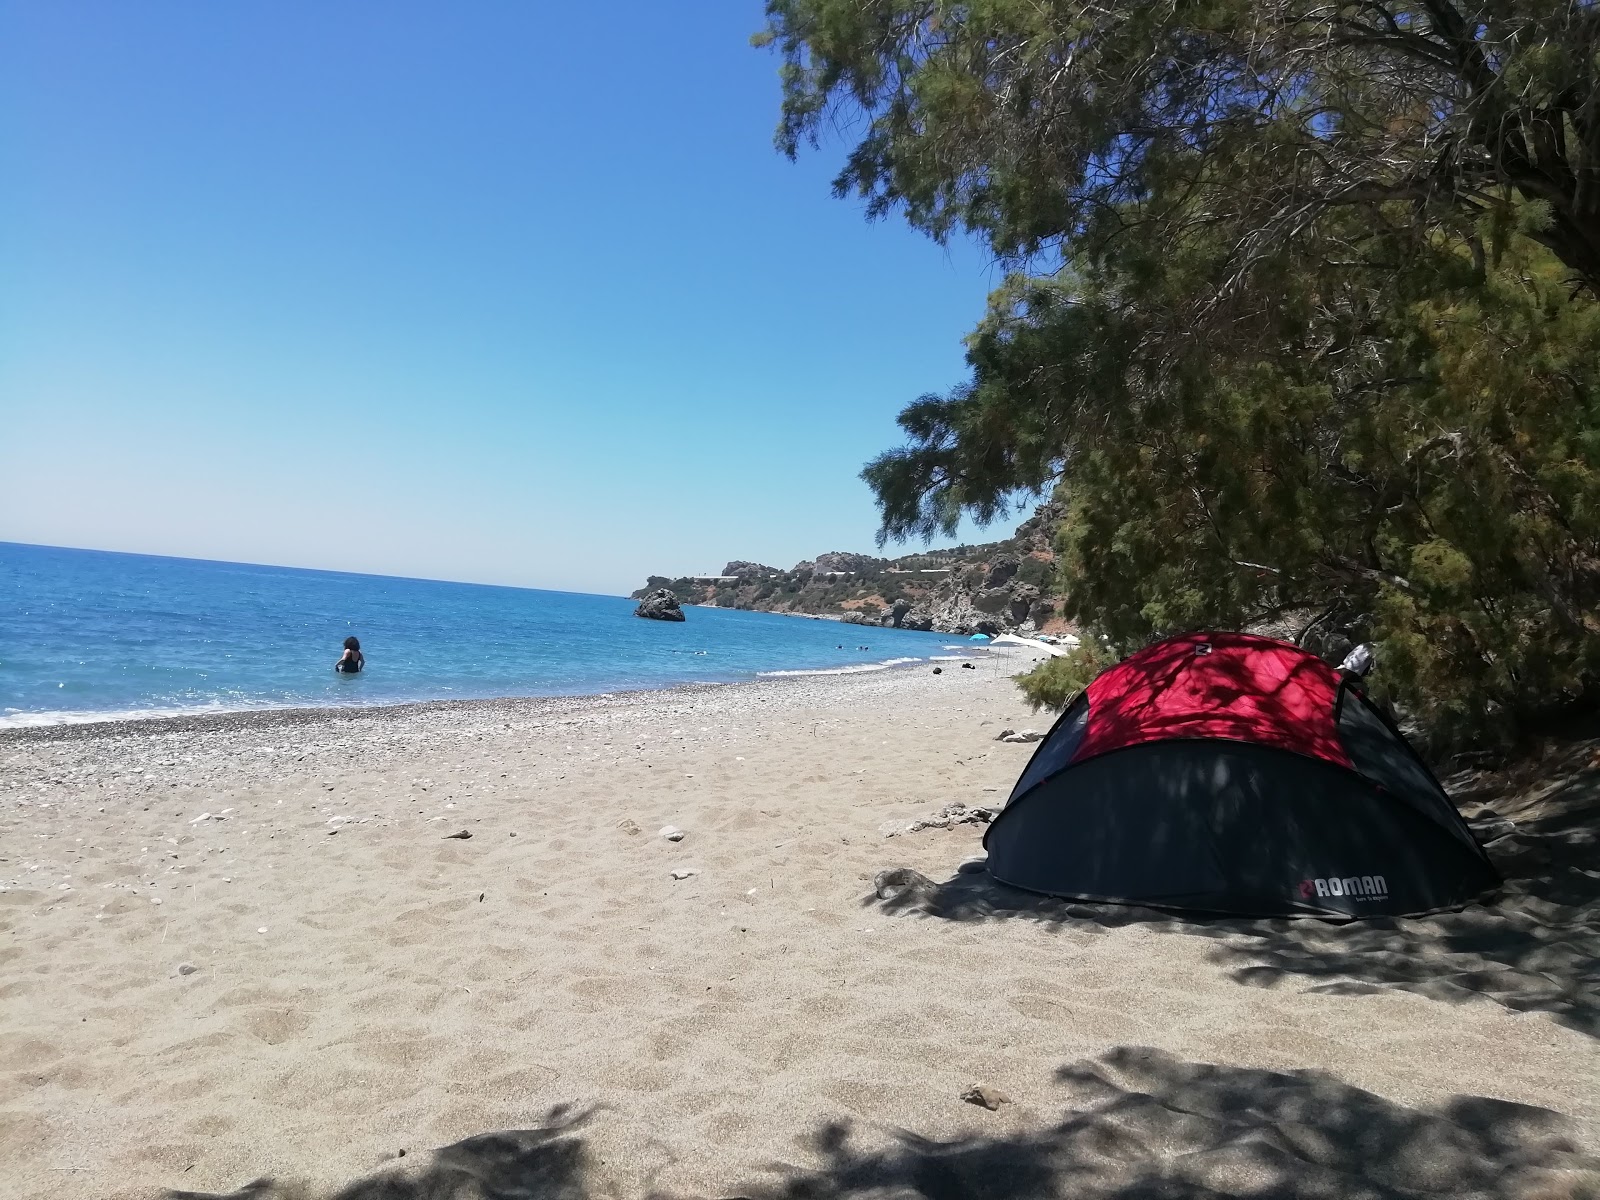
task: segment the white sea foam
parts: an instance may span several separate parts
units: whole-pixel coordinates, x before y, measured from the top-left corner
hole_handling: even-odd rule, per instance
[[[303,706],[275,703],[216,703],[170,708],[147,708],[99,711],[27,711],[7,709],[0,713],[0,729],[15,728],[35,728],[59,725],[205,716],[236,712],[278,710]]]
[[[912,658],[901,657],[878,662],[827,668],[776,670],[757,672],[758,677],[767,678],[778,677],[843,675],[882,671],[895,666],[924,661],[920,658]]]

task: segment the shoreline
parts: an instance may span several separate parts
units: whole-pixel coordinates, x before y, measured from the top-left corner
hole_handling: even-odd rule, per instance
[[[959,655],[900,658],[836,668],[801,668],[760,672],[753,677],[724,680],[686,680],[655,687],[611,691],[385,701],[332,705],[279,705],[235,708],[176,710],[165,713],[133,709],[137,716],[87,710],[86,715],[30,724],[0,724],[0,746],[31,739],[24,735],[41,735],[38,740],[64,740],[75,736],[88,737],[90,730],[123,734],[161,730],[180,732],[206,731],[221,727],[217,723],[243,722],[263,728],[321,720],[357,719],[376,712],[411,714],[473,706],[531,706],[629,699],[674,692],[746,687],[801,680],[873,675],[939,664],[953,657],[984,658],[995,654],[987,649],[980,655],[964,649]]]
[[[246,708],[123,717],[104,715],[82,720],[0,727],[0,745],[87,740],[100,736],[134,736],[146,734],[227,732],[237,728],[270,729],[301,725],[422,716],[432,713],[488,713],[502,709],[530,710],[580,707],[597,702],[630,699],[683,691],[699,691],[753,685],[759,680],[734,682],[693,682],[673,684],[662,688],[616,692],[445,699],[364,704]]]

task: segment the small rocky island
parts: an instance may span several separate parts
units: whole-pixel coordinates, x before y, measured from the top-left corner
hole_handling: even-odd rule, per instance
[[[670,589],[660,588],[645,596],[635,610],[635,616],[649,619],[681,622],[686,620],[678,599]]]

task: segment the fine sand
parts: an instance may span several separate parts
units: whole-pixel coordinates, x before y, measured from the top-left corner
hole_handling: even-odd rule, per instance
[[[975,668],[913,669],[579,700],[487,702],[6,731],[0,740],[0,1196],[38,1199],[230,1192],[266,1178],[249,1196],[408,1200],[677,1196],[1001,1197],[1464,1196],[1550,1199],[1594,1194],[1600,1118],[1594,845],[1564,812],[1596,791],[1593,762],[1561,796],[1524,794],[1515,813],[1482,780],[1471,801],[1521,823],[1500,845],[1517,877],[1501,907],[1378,926],[1310,922],[1206,923],[1036,901],[957,868],[980,852],[982,825],[904,830],[952,803],[999,804],[1032,748],[992,740],[1004,726],[1043,728],[1005,676],[1020,663],[986,659]],[[1006,1094],[995,1112],[960,1099],[975,1084]],[[903,866],[911,886],[874,891],[878,872]]]

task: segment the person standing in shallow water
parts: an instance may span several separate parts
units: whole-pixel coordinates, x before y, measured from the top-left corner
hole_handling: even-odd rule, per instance
[[[360,672],[364,667],[364,657],[361,651],[359,640],[352,636],[345,639],[343,645],[343,654],[335,665],[336,672],[351,673]]]

